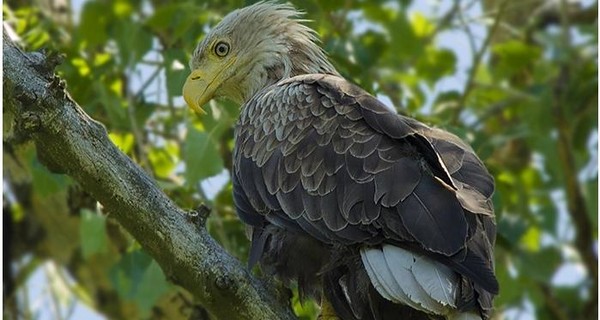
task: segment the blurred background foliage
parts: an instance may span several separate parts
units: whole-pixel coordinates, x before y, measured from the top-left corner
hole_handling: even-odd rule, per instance
[[[494,198],[498,227],[496,269],[502,290],[496,301],[496,318],[519,319],[597,319],[597,199],[598,123],[597,2],[528,0],[386,1],[346,0],[326,1],[291,1],[305,13],[340,72],[402,113],[455,133],[470,143],[496,178],[497,188]],[[156,179],[167,194],[183,208],[192,208],[204,201],[214,209],[207,224],[211,233],[227,250],[245,261],[249,243],[233,209],[229,173],[234,125],[239,108],[228,101],[211,101],[208,115],[199,117],[188,111],[181,98],[181,88],[188,71],[189,55],[208,29],[229,12],[253,1],[77,0],[7,0],[3,6],[4,28],[28,50],[51,50],[67,55],[58,72],[67,82],[69,92],[85,111],[106,126],[112,141]],[[5,319],[87,319],[104,317],[114,319],[210,319],[189,293],[169,283],[151,257],[96,202],[67,177],[49,173],[36,158],[34,146],[9,139],[5,133],[3,159],[3,295]],[[293,299],[293,306],[302,319],[313,319],[316,313],[316,304]],[[11,120],[3,113],[5,128]]]

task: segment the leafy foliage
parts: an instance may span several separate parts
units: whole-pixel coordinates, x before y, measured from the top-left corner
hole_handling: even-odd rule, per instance
[[[595,8],[554,8],[559,22],[542,23],[542,2],[532,1],[528,16],[517,15],[524,7],[512,1],[456,2],[424,8],[421,1],[310,1],[291,1],[307,13],[308,25],[318,31],[323,45],[342,74],[404,113],[430,124],[450,130],[470,143],[496,178],[497,190],[494,197],[498,226],[496,268],[502,291],[496,300],[497,312],[511,318],[524,309],[541,319],[589,319],[597,316],[597,99],[597,29],[595,20],[585,19],[585,13]],[[181,98],[181,88],[188,73],[187,60],[206,30],[225,14],[250,2],[206,0],[200,3],[151,0],[89,0],[79,9],[62,2],[7,1],[3,8],[4,21],[12,27],[27,50],[49,49],[67,54],[58,70],[74,99],[93,117],[105,124],[113,141],[155,178],[173,200],[186,209],[206,201],[214,210],[207,223],[212,235],[230,252],[244,261],[249,247],[244,228],[235,215],[228,176],[238,107],[227,101],[212,101],[207,115],[199,117],[188,111]],[[66,177],[49,173],[39,162],[31,145],[4,144],[4,196],[5,260],[11,268],[5,274],[5,317],[31,312],[22,295],[27,278],[41,261],[52,260],[73,278],[72,295],[109,318],[178,318],[202,315],[191,296],[168,283],[157,264],[100,207]],[[295,295],[293,307],[301,319],[313,319],[318,310],[313,302],[301,303]],[[568,267],[581,273],[561,276],[560,270]]]

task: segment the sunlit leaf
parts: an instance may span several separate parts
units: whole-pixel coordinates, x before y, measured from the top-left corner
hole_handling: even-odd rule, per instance
[[[411,23],[416,36],[423,38],[428,36],[434,31],[435,27],[424,15],[416,11],[411,17]]]
[[[97,53],[94,57],[94,61],[93,63],[95,68],[96,68],[105,64],[109,62],[112,58],[112,57],[110,54],[106,53]],[[75,60],[77,59],[72,59]]]
[[[534,252],[539,251],[540,247],[541,236],[541,232],[539,228],[535,226],[531,226],[525,233],[522,237],[520,241],[522,245],[526,250]]]
[[[206,132],[199,131],[192,126],[188,126],[188,131],[185,142],[184,155],[186,166],[186,184],[193,186],[203,178],[212,176],[220,172],[223,168],[223,161],[219,154],[217,146],[212,137]]]
[[[164,146],[159,148],[152,148],[148,154],[148,158],[151,163],[156,175],[162,178],[166,178],[170,176],[178,163],[179,163],[179,146],[171,142],[166,142]]]
[[[122,151],[125,153],[129,153],[131,150],[133,146],[134,142],[134,138],[133,134],[130,133],[120,134],[114,132],[110,132],[109,135],[110,140]]]
[[[90,68],[85,60],[80,58],[76,58],[72,60],[72,64],[77,67],[80,75],[84,77],[90,74]]]
[[[121,0],[117,0],[113,2],[113,11],[117,17],[125,17],[132,14],[133,10],[135,9],[133,5],[132,5],[134,1]]]

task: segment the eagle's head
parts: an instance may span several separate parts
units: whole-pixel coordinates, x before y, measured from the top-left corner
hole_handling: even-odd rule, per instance
[[[318,40],[314,31],[300,22],[305,21],[298,18],[303,14],[289,5],[270,2],[261,2],[232,12],[207,34],[194,51],[190,63],[191,73],[184,84],[183,95],[186,102],[195,112],[203,112],[202,106],[214,97],[224,97],[241,104],[248,100],[259,90],[282,79],[302,74],[317,73],[338,74],[335,69],[328,60],[324,52],[317,44]]]

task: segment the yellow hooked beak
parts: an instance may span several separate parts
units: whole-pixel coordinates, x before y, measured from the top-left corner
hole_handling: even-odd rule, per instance
[[[231,67],[235,63],[236,59],[230,59],[230,61],[224,65],[217,63],[205,63],[200,66],[189,75],[183,87],[183,95],[184,99],[190,108],[199,114],[206,114],[206,112],[201,108],[214,97],[217,90],[223,83],[226,80],[224,71]]]
[[[207,74],[201,70],[194,70],[188,77],[183,87],[183,97],[189,107],[195,112],[199,114],[207,114],[202,108],[202,106],[212,99],[218,86],[215,83],[216,77],[207,80]]]

